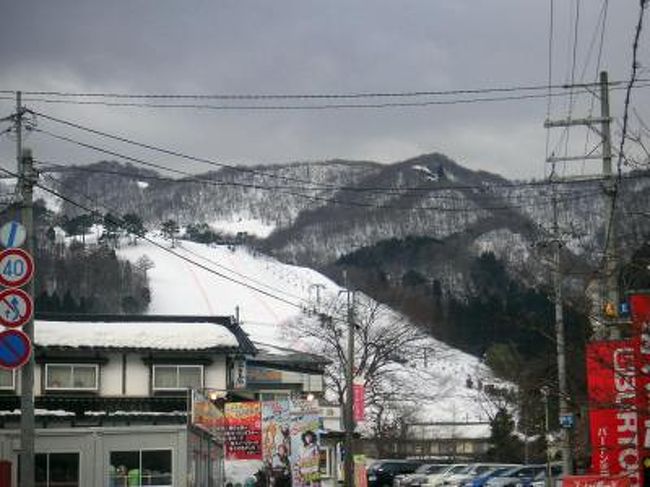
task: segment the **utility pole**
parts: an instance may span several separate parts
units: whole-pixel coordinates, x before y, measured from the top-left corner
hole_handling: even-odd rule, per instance
[[[618,285],[618,257],[616,235],[615,205],[617,194],[617,186],[615,178],[612,172],[612,162],[611,133],[608,80],[607,72],[603,71],[600,76],[601,119],[602,151],[602,172],[606,179],[604,186],[605,193],[609,200],[605,255],[605,270],[603,301],[601,307],[604,323],[614,324],[611,320],[618,317],[618,309],[620,299]],[[609,326],[610,337],[618,338],[619,331],[616,326]]]
[[[34,386],[34,354],[33,351],[27,362],[21,369],[21,437],[20,464],[20,487],[34,487],[35,477],[35,419],[33,390]],[[33,188],[35,177],[31,151],[22,147],[22,124],[23,110],[20,90],[16,95],[16,111],[15,128],[17,140],[17,155],[18,173],[17,190],[20,201],[22,223],[26,230],[26,239],[25,246],[28,253],[33,256],[34,244],[33,203]],[[23,331],[33,344],[34,338],[34,320],[32,316],[23,327]],[[33,300],[34,294],[34,279],[32,279],[25,290]]]
[[[347,323],[348,327],[347,348],[347,360],[345,372],[346,386],[345,417],[345,436],[344,438],[345,448],[344,471],[346,487],[354,487],[354,477],[353,438],[355,426],[354,421],[354,396],[353,392],[354,372],[354,342],[355,324],[354,301],[354,292],[348,289],[347,276],[345,274],[345,284],[347,292]]]
[[[607,224],[608,230],[607,245],[605,251],[605,273],[600,316],[603,323],[607,321],[605,304],[613,305],[615,310],[618,308],[618,296],[617,265],[614,229],[614,216],[616,185],[612,175],[611,137],[608,76],[606,71],[602,71],[599,78],[600,98],[601,106],[600,117],[579,118],[554,121],[547,120],[544,124],[545,128],[580,126],[585,126],[594,131],[601,137],[602,155],[598,155],[549,157],[546,162],[554,164],[560,161],[583,161],[587,159],[602,159],[602,175],[605,179],[605,193],[609,199],[610,205]],[[571,475],[573,468],[571,444],[571,429],[573,425],[573,416],[570,409],[566,367],[565,335],[562,303],[563,299],[561,257],[562,240],[560,235],[557,193],[554,189],[553,203],[554,275],[554,295],[558,377],[559,412],[562,429],[561,444],[563,475]],[[600,131],[594,127],[600,123]],[[561,178],[556,178],[554,182],[561,182]]]
[[[566,366],[565,329],[563,315],[563,292],[562,287],[563,281],[561,261],[562,242],[560,235],[557,194],[554,190],[553,201],[553,221],[554,245],[554,306],[556,341],[558,376],[559,412],[562,426],[561,446],[563,475],[571,475],[573,464],[570,429],[563,426],[563,418],[571,417],[571,413],[568,398],[568,388]]]

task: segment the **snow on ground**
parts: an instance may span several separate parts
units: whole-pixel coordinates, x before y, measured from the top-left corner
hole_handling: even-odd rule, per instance
[[[209,226],[215,230],[228,234],[235,235],[240,232],[243,232],[256,237],[264,238],[271,234],[275,230],[276,226],[262,221],[256,218],[236,217],[233,219],[223,220],[225,219],[210,221]]]
[[[275,347],[290,348],[302,351],[314,351],[314,344],[290,328],[301,320],[316,320],[318,316],[307,312],[320,306],[319,311],[332,312],[326,308],[326,302],[344,301],[343,289],[326,277],[311,269],[285,264],[241,246],[207,245],[183,241],[172,249],[168,241],[155,239],[156,245],[142,240],[136,245],[127,245],[125,241],[117,253],[134,263],[145,254],[154,262],[154,267],[148,270],[152,298],[148,314],[217,315],[239,315],[244,330],[269,353]],[[431,354],[426,357],[409,357],[406,364],[392,366],[388,386],[404,392],[404,397],[409,397],[407,390],[417,392],[418,418],[423,421],[486,421],[489,407],[480,386],[494,381],[489,369],[477,359],[431,338],[426,338]],[[387,326],[397,318],[406,319],[390,309],[378,326]],[[188,259],[203,268],[181,259]],[[372,302],[367,296],[359,297]]]

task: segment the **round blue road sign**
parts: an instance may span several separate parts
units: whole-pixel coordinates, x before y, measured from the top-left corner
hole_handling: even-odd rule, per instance
[[[32,347],[31,342],[27,335],[23,332],[15,329],[0,332],[0,367],[7,369],[15,369],[23,366],[28,361],[32,351]]]

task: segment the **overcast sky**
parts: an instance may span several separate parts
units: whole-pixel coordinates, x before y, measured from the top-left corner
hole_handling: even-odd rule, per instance
[[[22,1],[0,0],[0,90],[151,94],[302,94],[423,91],[543,85],[547,84],[550,0],[236,0]],[[405,108],[301,110],[227,110],[115,107],[42,103],[27,95],[25,105],[37,111],[152,144],[232,164],[273,163],[340,158],[392,163],[427,152],[442,152],[467,167],[501,173],[509,177],[539,177],[545,175],[546,132],[543,127],[548,101],[544,99]],[[605,0],[554,0],[553,83],[570,81],[576,2],[580,5],[574,80],[595,81],[600,34],[597,29]],[[633,35],[639,10],[639,0],[613,0],[609,4],[601,63],[614,81],[629,78]],[[39,119],[39,128],[195,173],[208,167],[135,149]],[[106,157],[39,134],[29,134],[27,141],[37,159],[70,163],[90,163]],[[433,99],[275,100],[266,104],[376,103],[432,100]],[[15,141],[6,135],[0,137],[0,156],[3,167],[14,167]],[[639,52],[642,78],[650,78],[647,38],[644,34]],[[635,91],[633,103],[640,115],[649,117],[646,88]],[[572,130],[569,151],[585,151],[585,130]],[[567,116],[567,97],[552,102],[552,118]],[[573,116],[586,116],[590,105],[587,97],[576,98]],[[612,93],[613,115],[622,114],[622,91]],[[13,100],[0,100],[0,119],[14,111]],[[551,144],[565,150],[558,130],[552,133]],[[210,100],[197,102],[224,106],[224,101]],[[235,105],[261,104],[240,99]]]

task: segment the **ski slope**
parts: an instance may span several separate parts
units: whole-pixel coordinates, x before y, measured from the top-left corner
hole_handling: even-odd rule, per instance
[[[262,255],[242,246],[206,245],[181,240],[173,248],[168,241],[154,239],[155,244],[141,240],[137,245],[128,245],[125,241],[118,251],[118,255],[135,263],[145,254],[155,265],[147,271],[152,295],[148,314],[199,315],[238,315],[243,328],[257,345],[293,348],[304,351],[313,351],[318,345],[293,330],[297,321],[317,318],[308,312],[319,301],[336,300],[344,290],[331,280],[312,269],[284,264],[270,257]],[[402,392],[405,402],[413,402],[416,406],[412,413],[418,421],[487,421],[493,409],[482,390],[477,386],[496,382],[489,369],[476,358],[431,338],[426,338],[427,344],[433,351],[429,358],[411,357],[406,363],[393,365],[387,372],[384,387]],[[390,309],[384,320],[406,319]],[[363,295],[360,299],[371,300]]]

